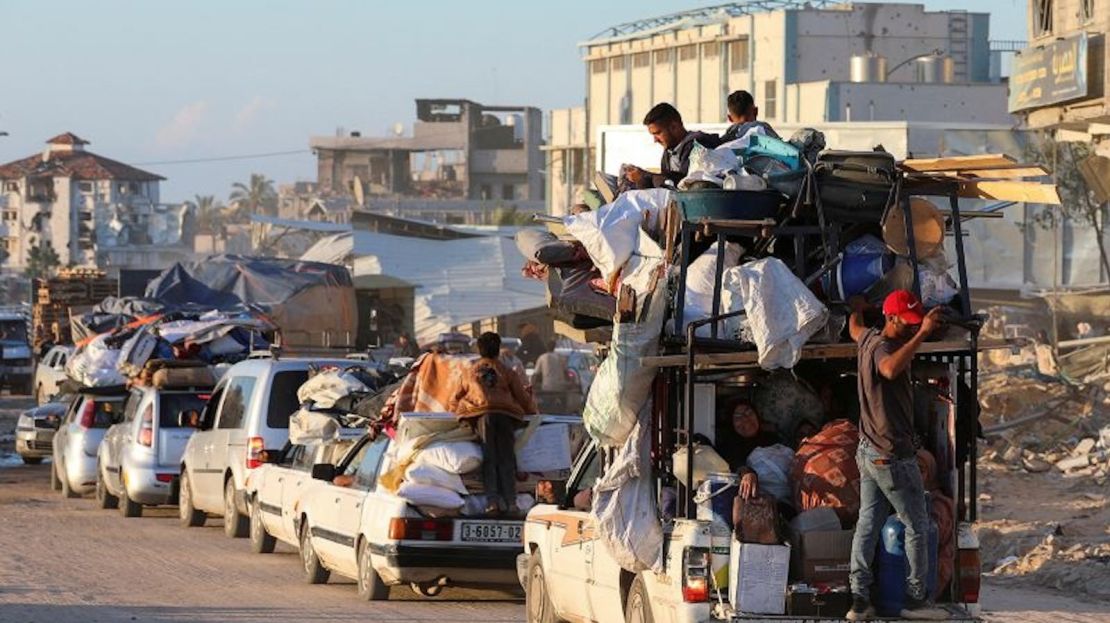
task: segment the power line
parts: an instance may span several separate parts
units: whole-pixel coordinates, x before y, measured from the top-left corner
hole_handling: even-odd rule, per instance
[[[254,159],[292,155],[298,155],[311,153],[311,150],[303,149],[298,150],[238,155],[209,157],[201,158],[163,161],[154,161],[131,163],[134,166],[143,166],[166,165],[185,164]]]

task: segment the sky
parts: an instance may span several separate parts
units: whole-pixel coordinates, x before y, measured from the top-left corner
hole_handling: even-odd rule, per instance
[[[287,0],[191,0],[187,2],[154,2],[138,0],[0,0],[0,58],[6,59],[0,98],[0,132],[0,164],[41,151],[49,137],[69,130],[91,142],[89,150],[163,175],[162,202],[180,202],[204,193],[226,201],[231,185],[257,171],[280,183],[315,179],[315,161],[308,148],[309,137],[359,129],[364,136],[387,135],[398,121],[411,133],[416,97],[467,98],[486,104],[533,105],[545,110],[583,104],[585,72],[576,44],[615,24],[723,2],[644,0],[623,3],[570,0],[558,2]],[[1025,0],[917,0],[932,10],[957,9],[991,12],[991,39],[1025,39]],[[276,153],[282,155],[201,162],[181,161]]]

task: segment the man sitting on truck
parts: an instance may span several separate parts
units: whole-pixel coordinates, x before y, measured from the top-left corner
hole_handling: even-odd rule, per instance
[[[649,110],[643,121],[654,141],[664,148],[661,164],[661,174],[655,175],[637,167],[625,167],[624,172],[626,179],[640,189],[664,186],[669,181],[676,184],[688,175],[690,155],[695,142],[711,150],[721,144],[721,139],[715,134],[709,134],[698,131],[688,131],[685,127],[680,113],[670,103],[659,103]]]
[[[939,620],[947,618],[947,613],[931,604],[926,589],[926,578],[929,567],[928,538],[928,515],[922,478],[917,464],[913,423],[913,395],[910,364],[919,347],[940,323],[941,307],[924,314],[921,300],[909,291],[897,289],[885,298],[882,310],[886,324],[880,329],[866,327],[863,315],[868,303],[858,296],[850,301],[853,310],[849,320],[850,336],[858,343],[858,388],[860,403],[860,437],[856,458],[860,473],[860,510],[852,546],[850,579],[853,601],[848,620],[864,620],[875,616],[869,598],[872,581],[872,564],[880,532],[892,506],[905,527],[905,547],[909,564],[906,601],[900,616],[918,620]]]
[[[753,97],[749,92],[742,90],[731,92],[727,99],[727,119],[731,125],[721,137],[722,144],[745,137],[751,133],[767,135],[773,138],[780,137],[768,123],[758,120],[758,110]]]
[[[490,513],[516,512],[515,494],[517,466],[514,445],[515,441],[514,432],[524,416],[537,413],[536,405],[517,374],[505,366],[499,359],[501,340],[497,333],[487,332],[478,336],[477,343],[480,359],[473,362],[463,376],[459,388],[447,408],[474,429],[483,450],[482,473],[485,492],[489,501],[486,511]]]

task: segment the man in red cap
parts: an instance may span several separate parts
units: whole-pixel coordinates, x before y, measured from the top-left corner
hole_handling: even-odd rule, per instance
[[[880,329],[866,327],[863,316],[867,303],[858,297],[850,301],[853,310],[849,320],[849,332],[858,345],[858,385],[860,408],[860,440],[856,457],[860,473],[860,512],[853,540],[850,578],[853,600],[849,620],[862,620],[875,616],[870,601],[873,559],[880,532],[892,506],[905,527],[905,547],[909,564],[906,601],[900,616],[908,619],[935,620],[947,618],[947,613],[932,605],[926,589],[926,578],[929,566],[928,539],[928,517],[923,484],[916,460],[913,424],[913,401],[910,364],[919,347],[940,323],[941,307],[924,314],[922,302],[908,290],[896,290],[883,303],[884,326]]]

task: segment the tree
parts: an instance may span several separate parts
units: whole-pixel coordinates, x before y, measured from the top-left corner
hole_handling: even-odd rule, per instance
[[[211,195],[196,195],[193,201],[188,202],[193,205],[196,210],[196,217],[197,229],[202,232],[212,234],[220,233],[226,221],[225,207]]]
[[[274,188],[274,182],[261,174],[253,173],[247,185],[239,182],[233,184],[233,189],[229,197],[229,201],[235,204],[235,215],[241,218],[261,212],[266,214],[275,215],[277,207],[277,194]]]
[[[61,260],[51,243],[40,240],[37,244],[33,243],[28,253],[28,257],[25,274],[30,279],[39,279],[46,278],[52,275],[57,268],[61,265]]]

